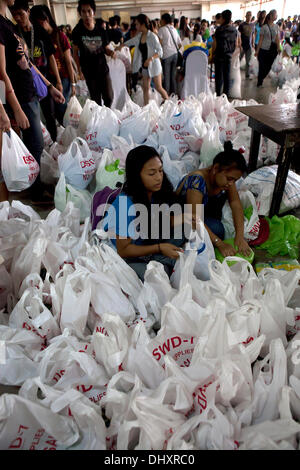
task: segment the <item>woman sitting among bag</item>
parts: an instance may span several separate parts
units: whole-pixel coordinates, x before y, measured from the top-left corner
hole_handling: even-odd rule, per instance
[[[235,228],[235,245],[240,253],[246,255],[250,254],[250,249],[244,238],[244,219],[243,210],[235,184],[241,177],[247,168],[245,160],[239,151],[233,150],[232,143],[228,140],[224,145],[224,152],[220,152],[213,160],[213,165],[207,168],[195,171],[185,176],[179,183],[177,189],[177,194],[182,198],[184,203],[192,205],[193,221],[195,224],[195,217],[197,213],[197,205],[204,204],[204,218],[205,226],[208,232],[213,245],[217,247],[223,256],[233,256],[237,253],[232,246],[223,242],[225,234],[224,226],[221,221],[222,215],[222,210],[227,197],[232,211]]]
[[[126,176],[123,190],[115,200],[108,210],[103,221],[104,230],[109,231],[111,241],[116,248],[118,253],[135,271],[142,281],[143,280],[147,265],[152,260],[160,262],[164,265],[166,273],[170,276],[180,252],[184,251],[180,248],[185,241],[182,237],[176,239],[172,237],[174,218],[170,218],[170,224],[162,224],[160,215],[152,210],[154,204],[166,204],[168,208],[178,201],[172,186],[164,172],[161,159],[157,152],[154,148],[143,145],[131,150],[128,154],[126,162]],[[162,228],[169,228],[169,238],[164,237]]]

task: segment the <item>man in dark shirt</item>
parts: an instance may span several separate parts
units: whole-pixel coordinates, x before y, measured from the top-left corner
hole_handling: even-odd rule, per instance
[[[223,85],[223,93],[227,95],[229,94],[231,58],[236,46],[237,38],[237,31],[231,24],[232,14],[230,10],[226,10],[221,13],[220,25],[216,30],[214,37],[214,40],[212,48],[212,59],[215,64],[215,87],[217,96],[221,95]]]
[[[30,11],[27,0],[16,0],[13,6],[10,10],[17,24],[16,29],[17,34],[24,39],[28,49],[28,54],[32,62],[46,78],[52,82],[61,93],[63,89],[62,84],[54,54],[55,50],[50,37],[47,32],[38,25],[33,25],[30,20]],[[56,141],[57,133],[54,102],[51,95],[47,95],[40,103],[46,122],[46,126],[50,134],[53,141]]]
[[[242,48],[240,56],[240,61],[245,54],[246,62],[246,78],[250,78],[249,71],[250,63],[252,52],[252,48],[254,48],[254,43],[255,37],[254,33],[255,29],[255,24],[251,22],[252,12],[248,11],[246,14],[246,21],[241,23],[239,26],[239,31],[241,34],[241,40]]]
[[[109,24],[111,28],[111,29],[108,30],[108,36],[109,42],[113,42],[116,44],[123,43],[123,35],[121,29],[118,27],[118,23],[116,18],[115,17],[111,17],[110,19],[109,17]]]
[[[113,94],[108,65],[107,64],[105,54],[114,57],[114,51],[107,47],[109,43],[107,32],[101,27],[101,23],[95,19],[96,6],[94,0],[79,0],[78,5],[78,9],[81,19],[73,30],[72,36],[74,53],[74,57],[82,80],[85,79],[90,93],[91,99],[101,105],[103,99],[105,106],[110,107],[113,98]]]

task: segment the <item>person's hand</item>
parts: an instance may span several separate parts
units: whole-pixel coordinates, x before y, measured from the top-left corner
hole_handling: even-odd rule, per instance
[[[220,252],[223,257],[231,256],[235,256],[236,254],[236,250],[230,245],[224,242],[218,244],[217,248],[218,248]]]
[[[79,75],[79,80],[85,81],[83,80],[85,80],[84,76],[82,72],[80,72]]]
[[[183,253],[184,251],[183,249],[172,244],[168,243],[163,243],[161,244],[160,245],[160,251],[163,255],[172,259],[176,259],[179,257],[179,253]]]
[[[144,63],[144,67],[146,68],[149,67],[149,66],[151,62],[152,58],[148,58]]]
[[[73,85],[71,87],[71,96],[75,96],[76,94],[76,87],[77,86]]]
[[[62,104],[63,104],[65,103],[65,99],[63,95],[59,90],[52,86],[52,87],[49,88],[49,92],[52,97],[53,98],[55,102]]]
[[[258,55],[257,51],[255,51],[254,56],[255,57],[259,56]]]
[[[29,121],[22,109],[20,108],[14,112],[14,116],[16,121],[17,126],[22,129],[27,129],[31,126],[30,125]]]
[[[237,248],[239,253],[245,256],[249,256],[251,252],[251,250],[248,244],[244,238],[242,237],[235,237],[235,242],[234,240],[235,245]]]
[[[63,86],[61,82],[57,82],[56,87],[56,89],[60,91],[62,94],[63,90]]]
[[[112,59],[116,59],[117,57],[115,50],[111,56]]]
[[[11,126],[10,121],[2,105],[0,105],[0,130],[4,132],[6,132],[10,130]]]

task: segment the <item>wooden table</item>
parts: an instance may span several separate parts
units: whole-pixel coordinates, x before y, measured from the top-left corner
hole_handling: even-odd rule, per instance
[[[235,108],[240,112],[249,116],[249,125],[252,129],[248,173],[256,170],[260,143],[261,134],[281,146],[277,161],[278,165],[278,169],[273,194],[269,215],[269,217],[279,213],[280,206],[290,165],[295,147],[295,145],[300,143],[300,104],[285,104],[283,105],[263,105],[240,107]]]

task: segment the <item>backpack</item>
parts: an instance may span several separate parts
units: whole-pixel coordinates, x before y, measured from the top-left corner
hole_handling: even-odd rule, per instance
[[[119,187],[113,189],[107,186],[103,189],[95,193],[93,197],[91,211],[91,217],[92,231],[95,230],[99,222],[103,219],[108,205],[112,204],[117,197],[121,193],[123,185]]]

